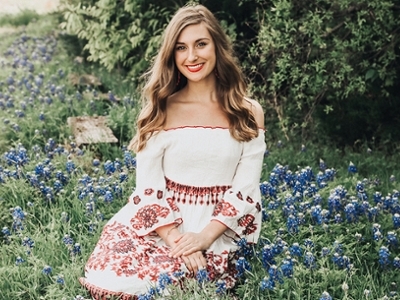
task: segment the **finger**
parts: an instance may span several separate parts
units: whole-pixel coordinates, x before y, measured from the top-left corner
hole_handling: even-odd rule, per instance
[[[190,262],[189,258],[185,257],[182,257],[183,260],[185,265],[189,272],[193,272],[193,269]]]
[[[192,272],[195,274],[197,273],[198,269],[198,265],[196,261],[196,257],[195,257],[191,255],[192,256],[187,256],[187,257],[189,260],[192,268]]]

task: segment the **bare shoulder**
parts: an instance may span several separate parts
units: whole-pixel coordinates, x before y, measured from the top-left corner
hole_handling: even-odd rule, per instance
[[[258,127],[263,128],[264,128],[264,112],[262,107],[260,103],[255,100],[249,98],[245,98],[247,105],[248,103],[248,108],[251,109],[255,117]]]

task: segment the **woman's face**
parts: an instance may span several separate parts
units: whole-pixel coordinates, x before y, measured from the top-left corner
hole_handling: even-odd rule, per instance
[[[203,23],[200,23],[195,25],[190,25],[184,28],[178,37],[175,47],[175,62],[178,69],[189,81],[198,82],[210,76],[215,77],[214,71],[216,63],[215,44],[207,28]]]

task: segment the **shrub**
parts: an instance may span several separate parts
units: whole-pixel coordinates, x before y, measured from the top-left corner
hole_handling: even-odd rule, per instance
[[[252,80],[252,91],[255,97],[264,99],[268,111],[273,112],[271,120],[279,119],[279,126],[289,139],[289,132],[297,133],[301,130],[304,137],[316,131],[304,129],[316,129],[319,123],[323,123],[326,116],[333,111],[348,107],[347,102],[351,100],[358,100],[356,105],[352,109],[353,114],[359,113],[358,108],[362,102],[378,89],[380,98],[375,101],[383,101],[391,97],[391,88],[399,76],[395,67],[400,62],[398,58],[400,35],[398,31],[400,21],[395,1],[365,0],[360,1],[342,0],[328,1],[324,0],[312,1],[272,0],[274,1],[257,1],[259,6],[255,15],[259,25],[257,38],[248,50],[248,57],[244,65]],[[363,114],[362,117],[365,123],[372,114]],[[316,119],[316,111],[323,112]],[[376,126],[382,124],[380,119]]]

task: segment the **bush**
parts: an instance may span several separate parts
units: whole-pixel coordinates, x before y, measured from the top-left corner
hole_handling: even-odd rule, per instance
[[[319,123],[324,123],[325,117],[334,111],[350,107],[349,101],[357,102],[350,113],[359,114],[358,107],[378,89],[380,98],[374,101],[384,101],[391,97],[391,88],[399,77],[396,68],[400,62],[398,58],[400,35],[398,31],[400,21],[395,1],[366,0],[358,1],[345,0],[325,1],[308,1],[275,0],[271,1],[257,1],[259,6],[254,17],[259,23],[257,39],[249,48],[248,57],[244,65],[252,80],[252,92],[256,98],[264,99],[268,111],[273,111],[272,120],[279,119],[279,126],[289,139],[289,133],[301,133],[306,137],[316,133]],[[361,114],[363,121],[367,123],[372,114]],[[322,112],[317,117],[316,111]],[[359,130],[355,135],[361,135]],[[375,126],[379,126],[380,119]]]

